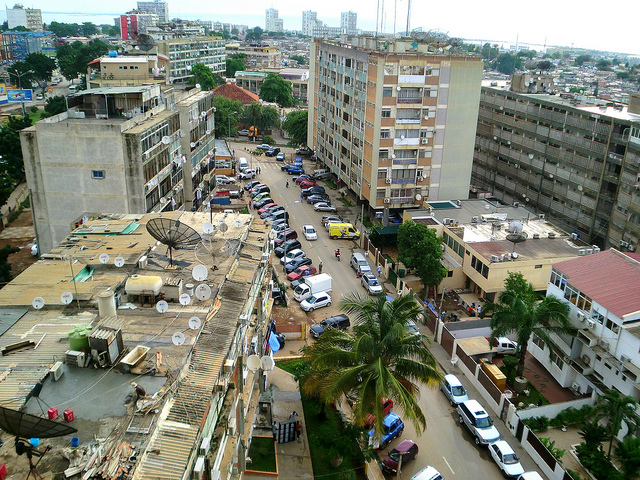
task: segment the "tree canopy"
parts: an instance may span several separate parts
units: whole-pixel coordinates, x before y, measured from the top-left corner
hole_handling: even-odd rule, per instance
[[[0,164],[0,183],[4,186],[10,184],[16,184],[23,180],[25,176],[24,167],[21,144],[19,136],[19,131],[32,125],[32,122],[29,116],[24,117],[12,115],[8,118],[7,122],[3,124],[0,130],[0,152],[2,152],[2,161]],[[8,194],[5,199],[0,198],[0,204],[5,204]],[[5,194],[3,189],[2,195]]]
[[[614,439],[621,429],[623,424],[627,425],[629,433],[634,432],[636,428],[640,426],[640,416],[637,412],[638,403],[632,396],[624,395],[612,388],[609,392],[601,396],[595,407],[595,416],[596,420],[607,419],[606,429],[609,442],[608,456],[610,457]]]
[[[100,40],[95,40],[86,45],[78,41],[71,43],[73,44],[66,43],[57,48],[57,56],[58,66],[62,74],[68,79],[72,80],[86,73],[88,64],[96,58],[106,54],[109,50],[109,46]]]
[[[74,23],[72,24],[53,21],[45,27],[51,31],[58,37],[91,36],[100,33],[99,28],[91,22],[84,22],[81,24]]]
[[[581,66],[586,62],[587,62],[591,61],[591,57],[592,56],[584,54],[586,55],[580,55],[575,59],[574,64],[577,66]]]
[[[294,146],[307,146],[307,134],[308,112],[307,110],[292,111],[287,115],[282,125],[283,130],[291,137],[290,145]]]
[[[238,123],[238,119],[243,110],[243,106],[241,102],[221,96],[214,96],[214,105],[216,110],[214,114],[216,138],[217,137],[231,136],[235,131],[235,127]]]
[[[201,89],[204,91],[211,90],[225,82],[219,75],[213,73],[209,67],[202,63],[198,63],[193,65],[191,69],[192,76],[188,80],[188,85],[194,85],[199,84]]]
[[[19,88],[28,89],[36,82],[36,74],[26,62],[17,62],[10,66],[7,70],[11,84]]]
[[[423,224],[411,221],[401,224],[398,230],[398,260],[404,264],[407,268],[415,268],[425,288],[427,297],[430,287],[437,287],[448,272],[442,265],[440,261],[442,257],[443,253],[441,249],[441,238],[437,237],[435,230],[431,229]]]
[[[61,95],[47,97],[44,109],[47,115],[50,116],[56,115],[65,111],[66,111],[66,101],[65,97]]]
[[[546,60],[542,60],[537,63],[537,67],[539,70],[546,71],[552,70],[556,67],[555,66],[552,61]]]
[[[275,128],[280,127],[280,115],[275,108],[261,105],[257,102],[253,102],[243,108],[241,119],[242,122],[256,127],[260,130]]]
[[[261,27],[257,26],[252,29],[248,30],[245,36],[245,40],[248,41],[259,41],[263,39],[264,30]]]
[[[522,67],[522,58],[508,53],[503,53],[496,59],[493,65],[495,69],[504,74],[508,74],[509,75],[515,72],[515,70]]]
[[[227,77],[234,77],[237,71],[243,71],[246,67],[244,61],[240,58],[226,58],[226,68],[225,73]]]
[[[292,55],[290,58],[290,59],[295,61],[300,65],[305,65],[307,62],[304,56],[300,55]]]
[[[274,102],[283,107],[289,107],[293,105],[293,91],[291,83],[275,73],[269,73],[260,87],[260,98],[268,102]]]

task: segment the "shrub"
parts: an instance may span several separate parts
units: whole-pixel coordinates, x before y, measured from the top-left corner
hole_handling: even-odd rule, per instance
[[[565,455],[566,451],[565,449],[555,448],[555,439],[553,442],[550,438],[546,437],[544,438],[540,438],[541,443],[545,446],[558,462],[562,463],[561,458]]]
[[[579,409],[576,409],[572,407],[563,410],[549,422],[551,426],[557,428],[566,425],[572,425],[584,423],[592,414],[594,408],[588,405],[585,405]]]
[[[616,469],[610,461],[605,453],[600,449],[595,449],[588,447],[585,443],[581,443],[576,449],[576,452],[579,459],[584,468],[588,470],[597,480],[622,480],[622,476]]]
[[[522,421],[533,431],[536,432],[543,432],[547,430],[549,425],[549,421],[548,417],[544,416],[537,417],[531,417]]]
[[[263,138],[263,142],[273,146],[275,145],[275,140],[269,135],[264,135]]]

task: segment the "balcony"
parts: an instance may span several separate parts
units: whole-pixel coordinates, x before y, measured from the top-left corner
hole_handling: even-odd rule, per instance
[[[418,96],[414,97],[404,97],[402,98],[398,97],[397,99],[397,103],[400,104],[422,104],[423,98],[424,97]]]
[[[391,204],[396,204],[409,203],[413,204],[413,197],[394,197],[389,199]]]
[[[420,118],[414,119],[405,119],[397,118],[395,123],[398,124],[419,124],[421,123],[421,119]]]
[[[415,183],[415,178],[392,178],[391,181],[392,184],[404,184]]]
[[[596,345],[598,341],[598,337],[589,330],[578,330],[577,334],[577,338],[586,346],[590,348]]]
[[[406,159],[394,159],[392,162],[393,165],[408,165],[417,164],[417,159],[413,158],[414,159],[408,158]]]

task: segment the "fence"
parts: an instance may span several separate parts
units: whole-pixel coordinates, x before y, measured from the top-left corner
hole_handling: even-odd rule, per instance
[[[19,184],[11,194],[6,204],[0,207],[0,213],[2,214],[0,217],[0,231],[4,229],[7,225],[11,214],[15,211],[20,208],[20,204],[26,200],[29,195],[29,190],[26,183]]]

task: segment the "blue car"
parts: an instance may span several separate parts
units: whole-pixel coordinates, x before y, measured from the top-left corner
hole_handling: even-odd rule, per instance
[[[291,166],[293,167],[289,167],[288,172],[289,175],[296,175],[304,173],[304,169],[300,166]]]
[[[404,424],[401,418],[396,413],[390,413],[383,419],[383,426],[384,430],[379,442],[374,442],[374,430],[372,429],[369,433],[370,443],[374,448],[381,449],[385,448],[393,439],[402,435],[404,428]]]

